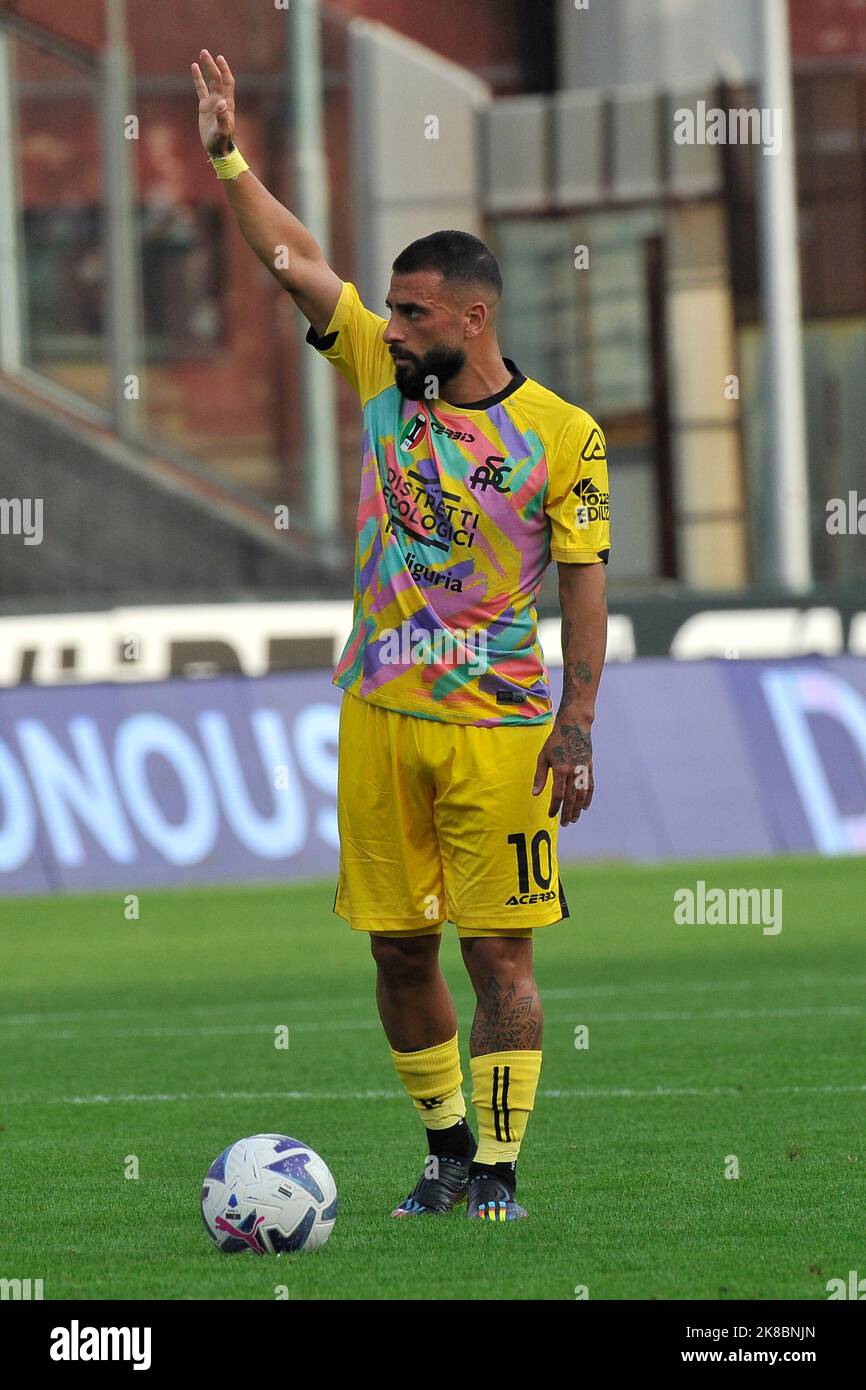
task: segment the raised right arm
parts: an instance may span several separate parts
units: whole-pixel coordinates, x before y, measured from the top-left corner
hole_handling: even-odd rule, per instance
[[[290,294],[317,334],[324,335],[342,290],[342,282],[326,261],[316,240],[306,227],[267,190],[248,168],[236,177],[223,179],[223,186],[246,241],[272,275]],[[204,148],[211,157],[221,157],[233,150],[235,80],[226,59],[220,54],[215,60],[206,49],[201,51],[201,65],[193,62],[191,69],[199,104],[199,129]]]

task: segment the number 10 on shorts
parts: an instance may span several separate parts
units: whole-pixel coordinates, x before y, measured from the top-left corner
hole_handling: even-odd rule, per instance
[[[518,891],[521,896],[530,893],[532,888],[530,881],[530,862],[535,886],[543,890],[550,889],[552,874],[552,852],[550,832],[542,828],[533,836],[527,853],[527,836],[523,833],[508,835],[508,843],[514,845],[517,863]]]

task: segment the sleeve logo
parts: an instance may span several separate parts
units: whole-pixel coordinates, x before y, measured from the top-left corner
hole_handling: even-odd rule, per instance
[[[598,426],[593,428],[580,454],[581,460],[587,462],[600,462],[606,460],[606,447]]]
[[[609,492],[602,492],[593,482],[591,476],[580,480],[572,490],[578,499],[575,517],[575,524],[580,530],[589,527],[593,522],[609,522]]]

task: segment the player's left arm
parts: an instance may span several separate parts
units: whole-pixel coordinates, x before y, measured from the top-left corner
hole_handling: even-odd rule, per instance
[[[600,425],[584,411],[566,408],[564,417],[558,414],[549,424],[548,485],[545,507],[551,530],[550,556],[557,562],[562,620],[563,694],[551,733],[539,756],[532,794],[540,794],[553,773],[549,816],[559,813],[562,826],[574,822],[591,804],[594,788],[591,730],[607,639],[605,569],[610,550],[610,517],[606,442]]]
[[[591,804],[594,788],[591,729],[595,716],[596,698],[606,650],[607,618],[605,567],[602,563],[560,563],[558,567],[560,604],[562,619],[563,685],[562,696],[551,734],[542,748],[537,762],[533,794],[541,794],[552,771],[551,797],[548,813],[552,818],[559,813],[561,826],[573,823]]]

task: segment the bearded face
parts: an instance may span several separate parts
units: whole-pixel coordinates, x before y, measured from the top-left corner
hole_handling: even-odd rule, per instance
[[[401,348],[391,352],[395,362],[395,382],[403,397],[412,400],[433,399],[439,396],[445,384],[461,371],[466,362],[466,353],[462,348],[439,344],[431,347],[419,356]]]

